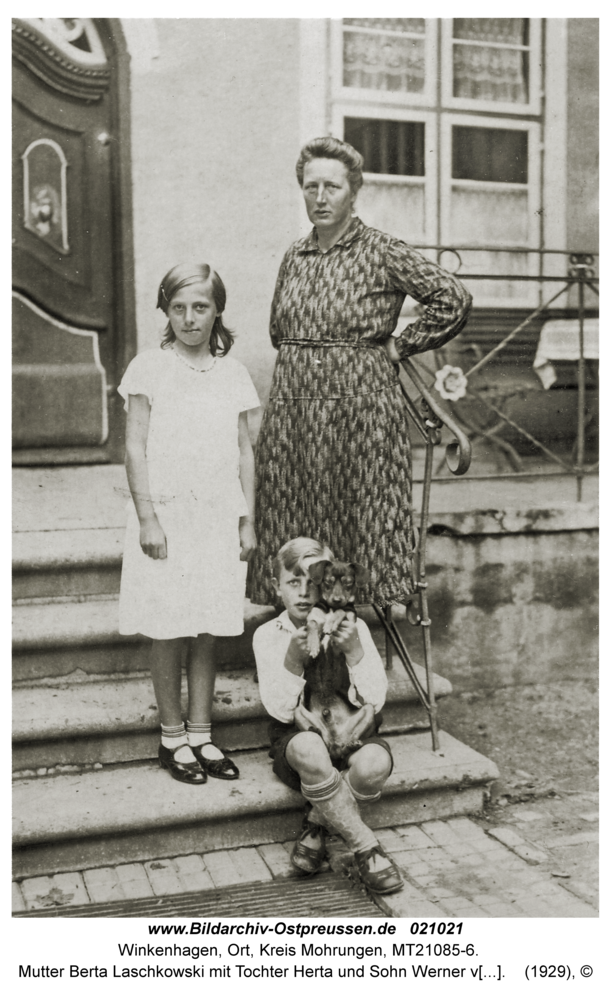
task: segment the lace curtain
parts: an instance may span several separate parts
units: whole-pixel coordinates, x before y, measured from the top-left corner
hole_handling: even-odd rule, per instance
[[[344,19],[343,60],[343,86],[388,91],[419,93],[423,91],[425,78],[424,35],[425,28],[424,19]],[[406,37],[407,32],[420,35],[420,38]],[[361,29],[351,32],[350,27]]]
[[[528,103],[528,52],[520,49],[500,47],[506,45],[528,45],[528,19],[501,18],[485,19],[454,19],[454,39],[497,43],[493,46],[454,43],[453,74],[453,96],[486,101],[519,104]]]

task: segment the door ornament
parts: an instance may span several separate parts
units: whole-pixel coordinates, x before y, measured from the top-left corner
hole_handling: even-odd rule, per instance
[[[64,153],[58,143],[51,139],[38,139],[29,145],[22,156],[24,171],[24,226],[45,242],[64,252],[69,252],[67,216],[67,161]]]

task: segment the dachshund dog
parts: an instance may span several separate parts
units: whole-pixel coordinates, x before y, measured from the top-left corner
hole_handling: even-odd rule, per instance
[[[332,558],[309,562],[304,569],[319,587],[321,596],[319,601],[310,612],[306,625],[308,651],[311,657],[304,670],[306,684],[303,698],[295,712],[295,723],[304,731],[313,730],[323,738],[332,760],[338,761],[361,746],[361,737],[372,734],[374,726],[374,708],[367,703],[356,709],[347,698],[350,681],[345,656],[333,643],[332,634],[345,619],[356,622],[355,598],[358,587],[369,580],[369,571],[355,563],[346,563]]]

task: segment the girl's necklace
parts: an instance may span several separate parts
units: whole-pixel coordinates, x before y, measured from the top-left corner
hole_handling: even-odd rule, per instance
[[[213,358],[212,364],[205,368],[199,368],[190,364],[172,345],[172,350],[174,354],[185,366],[194,371],[200,373],[206,373],[210,372],[216,363],[217,358],[215,355]]]

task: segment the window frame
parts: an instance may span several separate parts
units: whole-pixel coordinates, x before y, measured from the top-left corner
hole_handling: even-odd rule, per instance
[[[422,93],[387,91],[365,88],[344,87],[343,82],[343,19],[331,19],[331,69],[333,101],[364,103],[370,101],[377,104],[383,100],[385,105],[403,108],[407,105],[434,107],[437,99],[437,18],[425,18],[424,48],[425,56],[425,83]]]
[[[439,206],[441,243],[448,246],[465,247],[475,250],[479,249],[477,243],[451,239],[451,203],[453,186],[476,190],[526,190],[527,200],[528,237],[526,243],[519,245],[525,249],[539,251],[541,244],[541,123],[529,120],[444,112],[440,117],[440,202]],[[528,180],[527,184],[458,179],[452,178],[452,129],[453,125],[526,131],[528,135]],[[535,296],[539,294],[536,283],[528,283],[529,289],[517,299],[499,296],[476,295],[478,282],[474,282],[474,289],[477,307],[510,305],[514,307],[536,305]],[[527,275],[538,275],[539,261],[537,253],[528,253],[525,271]],[[481,240],[481,247],[494,248],[498,244],[499,252],[508,248],[505,240]],[[468,282],[468,272],[464,272],[464,277]]]
[[[453,48],[455,40],[453,36],[453,18],[441,18],[441,43],[440,47],[441,69],[441,100],[444,108],[491,112],[495,114],[508,114],[524,116],[541,114],[542,83],[542,18],[529,18],[529,32],[530,37],[529,52],[529,103],[519,104],[508,102],[498,102],[453,96]],[[495,47],[510,48],[513,46],[499,45]]]
[[[433,244],[437,243],[437,169],[436,138],[434,143],[426,141],[431,129],[436,137],[437,121],[437,113],[433,110],[412,109],[396,106],[334,102],[332,114],[332,133],[344,138],[344,117],[352,117],[420,122],[425,123],[425,176],[371,173],[363,172],[364,185],[386,184],[401,187],[422,187],[424,192],[424,242]],[[356,208],[358,215],[358,196]]]

